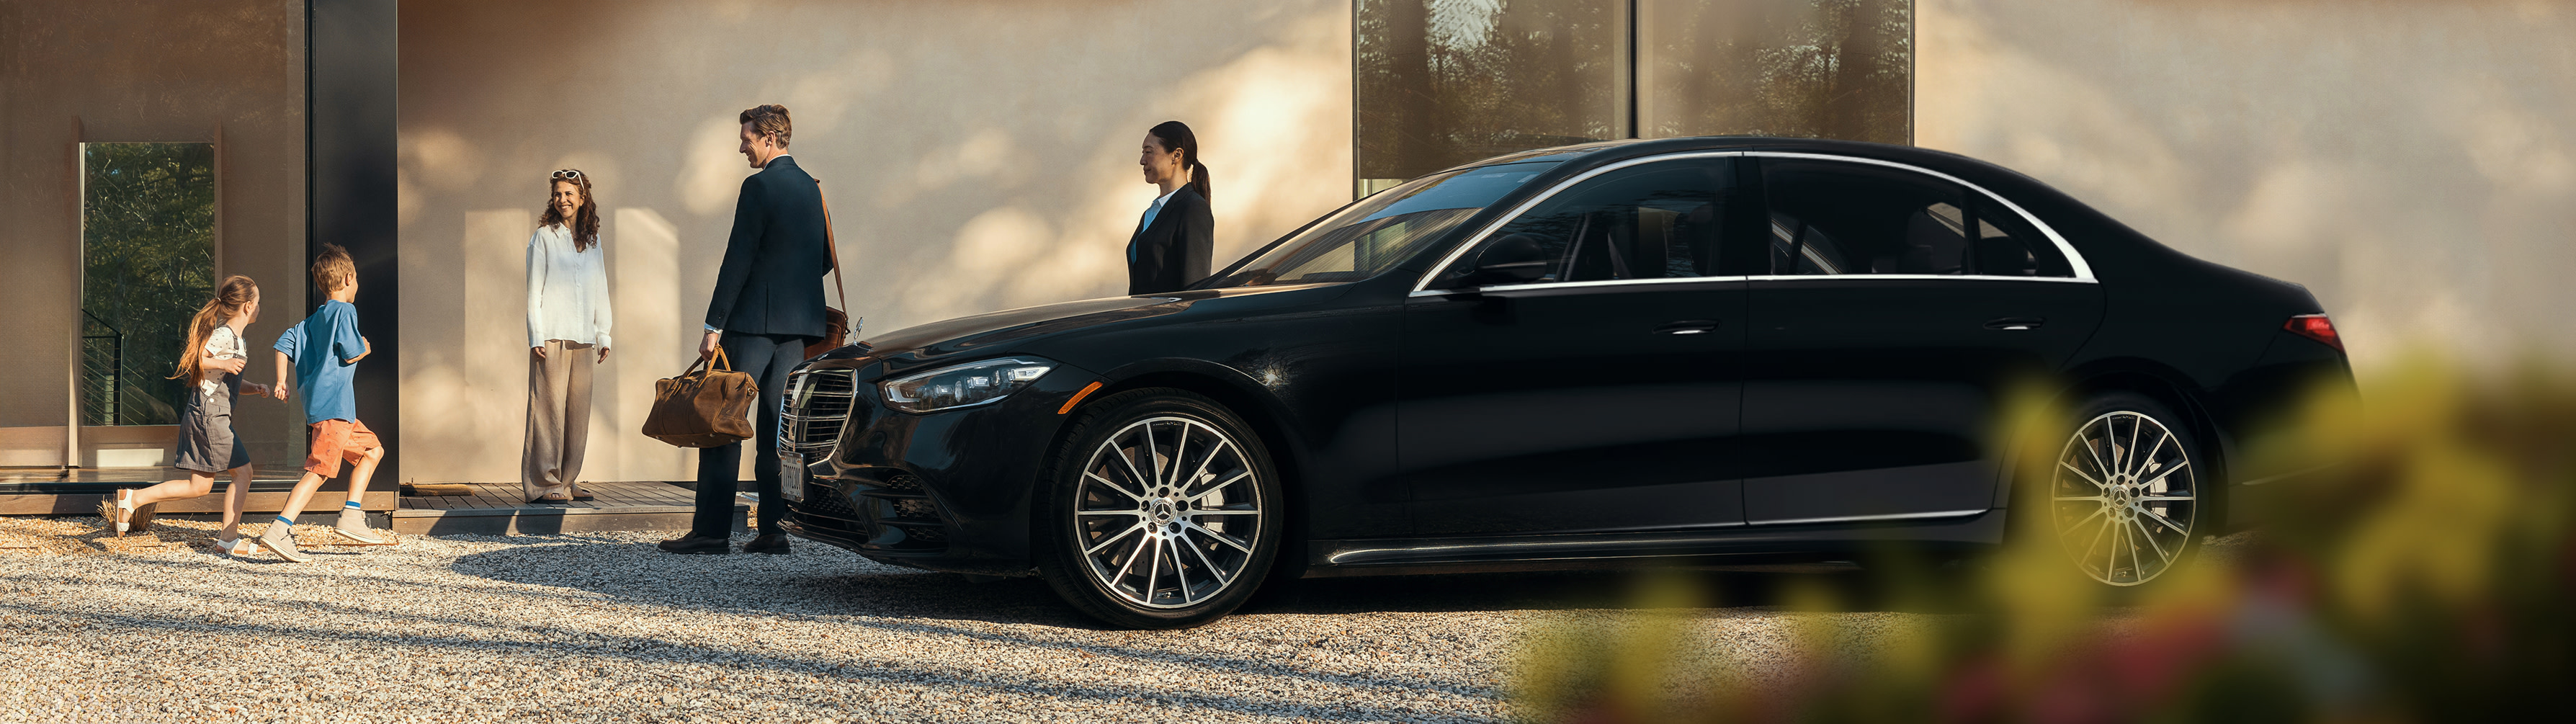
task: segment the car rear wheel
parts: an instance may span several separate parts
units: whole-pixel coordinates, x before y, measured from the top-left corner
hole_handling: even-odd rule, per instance
[[[1279,482],[1264,445],[1235,414],[1205,397],[1175,389],[1145,389],[1115,395],[1089,406],[1053,457],[1037,511],[1039,571],[1057,593],[1083,612],[1110,624],[1131,628],[1182,628],[1204,624],[1237,609],[1261,585],[1276,556],[1281,530]]]
[[[2096,396],[2079,409],[2070,433],[2056,456],[2044,502],[2049,531],[2075,567],[2093,581],[2125,588],[2150,583],[2187,561],[2214,521],[2205,462],[2196,440],[2178,414],[2153,399],[2132,393],[2118,392]]]

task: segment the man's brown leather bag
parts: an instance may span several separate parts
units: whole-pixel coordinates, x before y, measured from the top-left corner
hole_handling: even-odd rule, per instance
[[[759,394],[751,374],[732,370],[723,350],[719,347],[711,361],[703,358],[678,377],[657,380],[655,387],[656,398],[641,431],[645,435],[679,447],[704,448],[736,443],[752,437],[753,429],[747,413]]]

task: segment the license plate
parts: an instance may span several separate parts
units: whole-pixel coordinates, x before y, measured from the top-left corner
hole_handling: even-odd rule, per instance
[[[779,458],[781,495],[788,500],[802,502],[805,498],[805,484],[806,472],[801,457],[789,456]]]

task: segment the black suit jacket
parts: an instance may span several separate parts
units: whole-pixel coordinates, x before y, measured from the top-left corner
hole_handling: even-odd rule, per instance
[[[704,324],[729,332],[820,337],[825,333],[823,276],[830,270],[831,260],[821,194],[815,180],[799,168],[790,157],[779,157],[742,182],[735,218]]]
[[[1172,292],[1210,276],[1212,249],[1212,216],[1208,202],[1193,189],[1185,186],[1175,191],[1151,223],[1139,228],[1131,238],[1129,248],[1133,253],[1133,260],[1129,265],[1129,294],[1134,295]]]

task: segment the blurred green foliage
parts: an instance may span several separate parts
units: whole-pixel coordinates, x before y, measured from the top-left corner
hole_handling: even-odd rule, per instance
[[[82,233],[83,253],[82,308],[85,312],[82,376],[85,425],[175,424],[183,381],[167,380],[180,358],[189,318],[212,294],[214,279],[215,174],[212,143],[83,143]]]
[[[2244,454],[2272,467],[2313,472],[2234,491],[2258,527],[2142,588],[2114,590],[2078,575],[2064,550],[2044,535],[2020,536],[1977,566],[1910,565],[1903,549],[1878,556],[1870,609],[1944,613],[1905,617],[1914,624],[1855,632],[1855,596],[1823,583],[1804,582],[1784,599],[1802,628],[1776,671],[1744,671],[1706,662],[1767,658],[1708,638],[1691,608],[1721,594],[1680,573],[1646,577],[1629,615],[1569,619],[1532,634],[1515,682],[1515,708],[1526,720],[1557,722],[1883,722],[2439,721],[2525,719],[2560,708],[2545,705],[2576,673],[2576,636],[2569,613],[2576,591],[2576,375],[2538,364],[2503,374],[2474,374],[2422,357],[2376,378],[2365,405],[2345,393],[2316,393],[2284,424],[2252,441]],[[2034,396],[2022,401],[2007,428],[2028,449],[2053,450],[2065,433],[2062,416]]]

